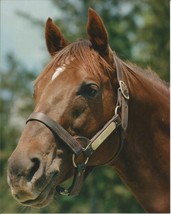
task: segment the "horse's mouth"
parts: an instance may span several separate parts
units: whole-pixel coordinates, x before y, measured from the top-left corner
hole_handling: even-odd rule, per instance
[[[20,201],[20,205],[21,204],[25,206],[28,206],[36,208],[39,208],[47,206],[53,198],[55,193],[56,187],[56,185],[57,175],[55,174],[50,181],[46,186],[35,199],[28,200],[24,201]]]

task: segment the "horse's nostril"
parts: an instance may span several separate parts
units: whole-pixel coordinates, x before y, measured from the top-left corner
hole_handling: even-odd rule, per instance
[[[31,160],[33,164],[31,168],[29,173],[28,174],[28,181],[31,181],[33,177],[38,170],[40,166],[40,160],[38,158],[34,158]]]

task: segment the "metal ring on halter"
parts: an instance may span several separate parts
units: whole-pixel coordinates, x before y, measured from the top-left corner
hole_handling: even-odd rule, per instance
[[[121,97],[120,96],[122,92],[120,86],[117,91],[118,97],[118,98],[115,109],[115,115],[118,115],[118,109],[121,108]]]
[[[76,168],[77,168],[77,165],[75,161],[75,156],[77,155],[73,154],[72,157],[73,166]],[[88,163],[89,157],[87,157],[84,163],[86,165]]]
[[[118,110],[120,107],[120,105],[117,105],[115,109],[115,115],[118,115]]]
[[[119,87],[123,96],[126,100],[129,100],[129,92],[127,86],[124,82],[125,81],[120,80],[119,82],[119,86],[121,87]]]

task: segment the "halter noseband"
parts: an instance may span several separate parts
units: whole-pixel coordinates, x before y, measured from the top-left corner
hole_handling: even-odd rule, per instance
[[[62,188],[64,187],[58,186],[56,188],[57,192],[62,195],[78,195],[81,189],[82,185],[87,173],[86,169],[88,161],[90,157],[96,150],[108,137],[113,131],[120,127],[120,144],[118,149],[112,160],[113,161],[119,154],[122,149],[124,142],[124,136],[127,128],[128,120],[128,108],[129,92],[127,87],[123,80],[123,74],[121,69],[120,64],[117,58],[113,57],[114,59],[119,86],[117,94],[117,103],[115,109],[115,114],[105,125],[102,129],[95,134],[92,139],[84,138],[86,137],[81,137],[73,138],[61,125],[57,123],[45,114],[41,112],[36,112],[32,113],[26,122],[27,123],[30,121],[37,121],[43,124],[50,129],[53,134],[57,136],[72,150],[73,154],[72,160],[73,162],[73,166],[75,167],[75,171],[73,180],[72,185],[67,189]],[[85,158],[85,162],[77,165],[74,159],[79,156],[82,152]],[[86,148],[82,147],[81,143],[82,143],[86,143]],[[117,110],[121,109],[120,117]]]

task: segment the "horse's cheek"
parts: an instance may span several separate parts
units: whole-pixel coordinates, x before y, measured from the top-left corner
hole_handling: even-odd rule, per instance
[[[75,120],[73,122],[73,128],[75,131],[79,131],[81,129],[85,126],[87,121],[86,120],[87,115],[85,114],[80,115],[79,117],[75,118]]]

